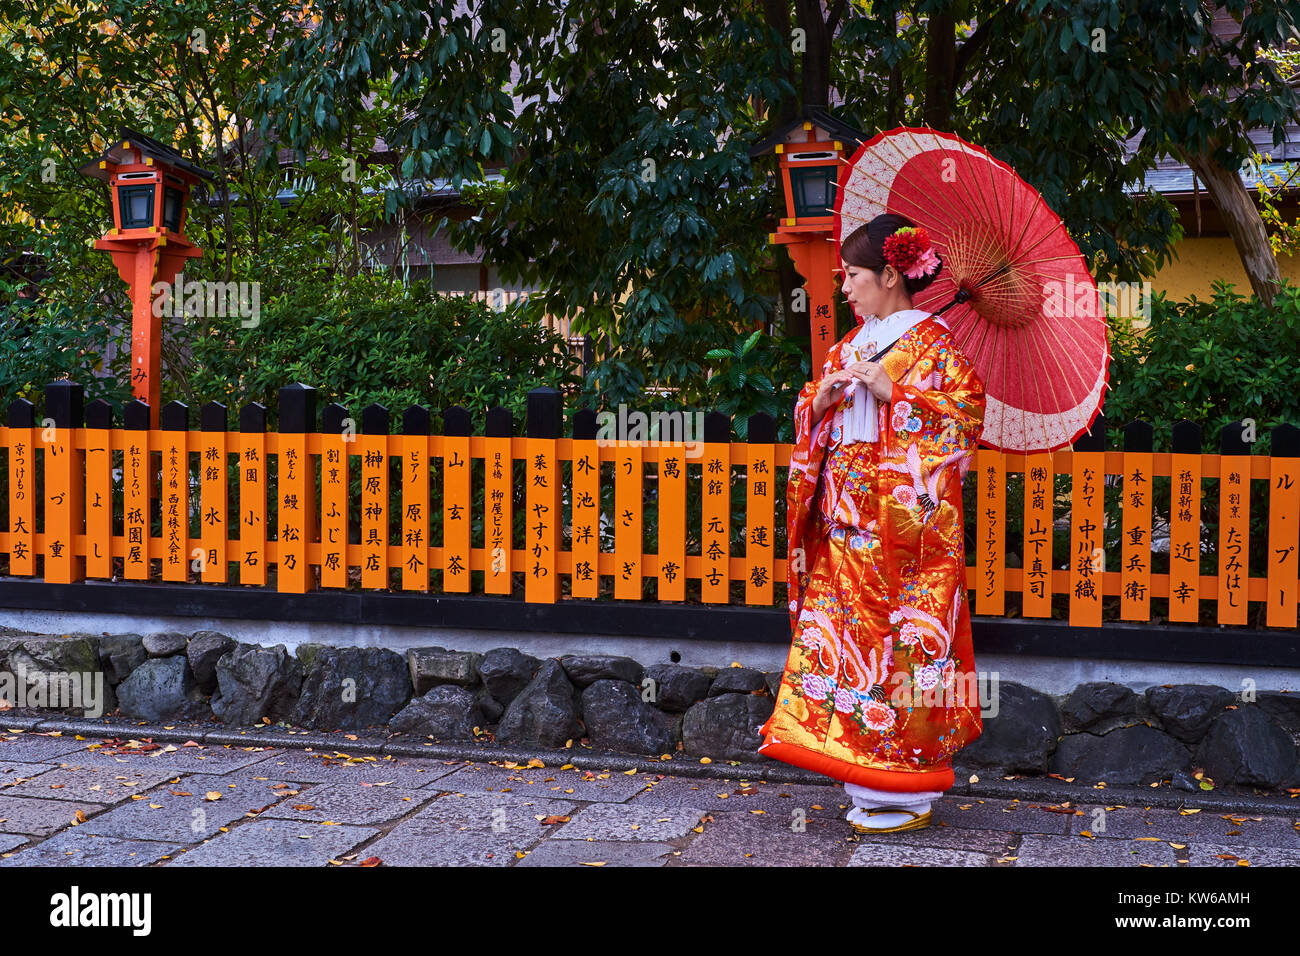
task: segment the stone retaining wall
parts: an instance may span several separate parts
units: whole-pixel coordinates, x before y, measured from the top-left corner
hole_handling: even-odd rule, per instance
[[[625,656],[572,655],[542,660],[506,646],[480,654],[427,646],[400,654],[383,648],[300,645],[292,655],[283,647],[242,643],[214,630],[191,633],[46,635],[0,632],[0,698],[21,679],[29,689],[58,674],[102,674],[102,713],[146,721],[215,720],[234,727],[274,722],[326,732],[387,727],[390,732],[443,742],[493,739],[516,747],[556,748],[584,741],[597,748],[646,755],[676,753],[719,760],[773,762],[757,755],[758,729],[771,713],[781,674],[740,667],[696,668],[667,663],[645,666]],[[956,756],[957,767],[1023,774],[1049,774],[1080,783],[1147,784],[1166,779],[1186,790],[1231,786],[1273,789],[1300,787],[1300,694],[1263,691],[1244,697],[1210,684],[1155,685],[1139,692],[1118,683],[1083,683],[1059,700],[1014,682],[999,682],[996,716],[985,716],[983,735]],[[60,708],[64,713],[87,716],[85,706]]]

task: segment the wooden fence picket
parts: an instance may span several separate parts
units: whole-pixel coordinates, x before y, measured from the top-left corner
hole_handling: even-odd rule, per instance
[[[25,400],[13,401],[0,434],[8,524],[0,532],[9,575],[66,584],[89,578],[267,587],[294,594],[353,587],[358,569],[362,589],[429,592],[432,567],[442,568],[441,593],[513,595],[512,573],[523,572],[526,603],[609,597],[640,602],[646,577],[655,579],[657,601],[698,600],[726,605],[742,581],[746,606],[771,606],[781,599],[794,552],[778,559],[777,507],[784,499],[791,446],[777,443],[775,421],[763,414],[749,418],[747,442],[733,442],[728,416],[706,414],[703,435],[621,433],[606,443],[590,408],[574,413],[571,438],[562,437],[562,395],[546,387],[530,392],[525,437],[516,437],[508,409],[489,408],[482,436],[473,435],[468,409],[443,408],[440,434],[432,434],[431,412],[418,404],[403,411],[400,434],[390,434],[388,409],[375,404],[362,411],[359,431],[343,405],[327,405],[317,430],[314,390],[300,383],[279,390],[279,430],[267,433],[267,409],[255,403],[240,409],[237,432],[230,432],[224,404],[204,404],[194,431],[185,405],[175,401],[160,410],[158,430],[150,429],[150,408],[135,399],[124,406],[119,428],[106,401],[81,406],[81,387],[65,380],[47,388],[42,416]],[[966,480],[974,482],[974,558],[966,572],[976,614],[1000,617],[1018,595],[1023,618],[1052,618],[1054,601],[1064,594],[1071,626],[1097,627],[1107,618],[1140,623],[1165,610],[1171,623],[1197,623],[1212,600],[1216,623],[1240,627],[1262,618],[1269,627],[1295,629],[1300,617],[1300,427],[1275,427],[1269,457],[1251,454],[1250,422],[1231,423],[1220,430],[1218,454],[1203,454],[1201,427],[1188,421],[1175,424],[1169,451],[1158,451],[1153,428],[1140,420],[1123,427],[1123,451],[1106,450],[1104,416],[1068,451],[1019,455],[979,449]],[[1023,528],[1008,540],[1017,518],[1006,497],[1008,474],[1023,474]],[[1251,515],[1267,516],[1266,542],[1256,539],[1256,576],[1250,576]],[[1052,550],[1059,511],[1069,516],[1069,553]],[[525,512],[521,547],[514,532],[517,462]],[[646,547],[647,494],[657,502],[657,545]],[[613,472],[612,510],[602,509],[602,464]],[[441,513],[432,512],[434,461],[441,462]],[[699,501],[700,541],[692,543],[687,511]],[[1118,525],[1107,524],[1107,485],[1118,504]],[[1070,477],[1069,498],[1054,493],[1057,472]],[[1159,568],[1168,513],[1168,572]],[[733,553],[731,533],[737,514],[744,532]],[[1213,498],[1203,514],[1202,482],[1209,479]],[[1020,567],[1007,567],[1007,555],[1020,548]],[[350,494],[350,479],[359,468],[360,492]],[[474,486],[481,461],[482,498]]]

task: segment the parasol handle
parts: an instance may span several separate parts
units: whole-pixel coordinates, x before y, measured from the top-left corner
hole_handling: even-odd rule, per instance
[[[954,305],[969,301],[972,297],[972,293],[965,288],[960,288],[951,301],[936,312],[935,315],[941,315]]]

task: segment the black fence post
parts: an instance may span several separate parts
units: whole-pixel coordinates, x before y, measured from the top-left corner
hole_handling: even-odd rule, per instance
[[[1106,439],[1107,423],[1105,413],[1098,413],[1089,429],[1075,441],[1072,447],[1074,451],[1089,452],[1102,452],[1106,450]]]
[[[84,425],[83,386],[65,378],[48,384],[45,390],[46,422],[53,424],[53,433],[47,442],[43,431],[42,440],[46,450],[44,507],[48,510],[51,506],[61,509],[67,518],[66,523],[46,521],[45,580],[55,583],[70,583],[85,580],[85,559],[74,551],[73,538],[84,533],[85,523],[84,498],[84,452],[75,447],[75,432]],[[57,528],[66,528],[67,538],[53,530]]]
[[[1247,441],[1244,436],[1249,426],[1243,421],[1234,421],[1226,424],[1219,429],[1219,454],[1232,456],[1243,455],[1251,455],[1253,442]]]
[[[1201,424],[1183,419],[1173,424],[1171,448],[1173,454],[1201,454],[1203,437]]]
[[[316,389],[299,382],[279,389],[277,409],[278,419],[278,432],[282,434],[306,434],[314,431],[316,423]]]
[[[715,443],[730,443],[732,432],[732,421],[728,416],[720,412],[715,411],[709,413],[705,416],[704,429],[704,441]]]
[[[584,406],[576,411],[572,420],[572,437],[576,440],[593,440],[597,438],[598,432],[596,412],[592,409]]]
[[[1300,427],[1287,423],[1282,423],[1271,430],[1271,455],[1277,457],[1295,458],[1300,456]]]
[[[562,395],[557,389],[545,386],[530,390],[527,394],[526,436],[532,438],[543,438],[558,439],[561,435],[563,415]]]
[[[442,413],[442,434],[446,436],[466,437],[471,435],[472,424],[470,415],[467,409],[459,405],[453,405],[444,409]],[[407,430],[407,434],[428,434],[429,424],[429,412],[424,410],[425,423],[423,432]]]
[[[500,406],[495,406],[487,411],[485,426],[485,437],[513,437],[513,416],[510,409]]]
[[[1140,419],[1129,422],[1123,429],[1123,448],[1125,452],[1146,453],[1153,453],[1154,441],[1154,427],[1149,423]]]
[[[84,418],[83,400],[84,392],[83,386],[70,380],[58,380],[47,385],[45,391],[45,405],[46,417],[51,419],[56,428],[79,428],[83,426]]]

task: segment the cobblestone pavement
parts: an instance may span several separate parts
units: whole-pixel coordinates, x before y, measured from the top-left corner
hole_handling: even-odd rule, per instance
[[[775,770],[745,778],[725,763],[705,768],[687,758],[635,766],[615,758],[602,769],[599,754],[529,760],[396,755],[382,751],[380,743],[331,737],[326,745],[283,734],[284,746],[248,745],[237,731],[162,742],[141,736],[6,729],[0,723],[0,867],[61,865],[134,866],[382,865],[586,866],[1084,866],[1199,867],[1300,865],[1300,804],[1282,797],[1234,802],[1223,795],[1156,795],[1072,786],[1043,800],[1010,795],[1014,783],[968,779],[935,804],[933,824],[922,831],[857,836],[843,818],[849,803],[838,785],[774,781]]]

